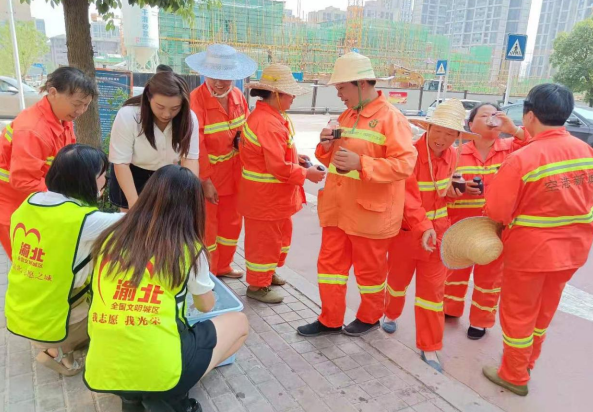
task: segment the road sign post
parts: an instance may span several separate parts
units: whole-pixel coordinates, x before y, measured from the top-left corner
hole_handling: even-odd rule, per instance
[[[438,77],[438,89],[437,94],[436,105],[437,107],[440,103],[440,98],[441,90],[443,79],[443,77],[447,75],[447,69],[448,61],[446,60],[438,60],[436,66],[435,73]],[[444,95],[446,94],[445,92]]]
[[[509,62],[508,76],[503,105],[507,105],[508,104],[511,88],[511,83],[513,70],[513,61],[524,61],[525,57],[527,39],[527,35],[517,34],[507,34],[507,43],[506,47],[505,60],[508,60]]]

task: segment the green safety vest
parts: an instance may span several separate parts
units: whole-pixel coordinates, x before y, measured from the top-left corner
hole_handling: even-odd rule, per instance
[[[98,209],[94,207],[81,206],[73,201],[65,201],[59,204],[50,206],[30,204],[31,195],[12,215],[10,233],[13,248],[11,269],[8,275],[8,287],[6,295],[5,311],[8,331],[35,341],[54,343],[63,341],[68,335],[68,327],[71,305],[85,295],[88,288],[72,293],[76,273],[89,263],[90,256],[75,267],[75,258],[81,231],[86,218]]]
[[[118,392],[125,391],[158,392],[170,390],[176,386],[182,374],[182,361],[181,332],[188,328],[185,316],[185,303],[187,278],[181,286],[172,289],[159,275],[154,273],[152,260],[147,266],[142,280],[136,289],[130,282],[132,270],[122,274],[117,263],[110,273],[111,263],[103,257],[96,260],[91,285],[91,302],[88,321],[88,332],[91,340],[86,360],[84,380],[90,389],[97,392]]]

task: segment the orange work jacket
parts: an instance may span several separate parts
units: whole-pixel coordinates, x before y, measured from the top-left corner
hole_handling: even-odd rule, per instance
[[[399,231],[402,219],[405,188],[405,179],[412,173],[417,155],[412,143],[412,132],[407,119],[379,91],[379,97],[365,106],[359,114],[356,110],[348,109],[338,118],[342,132],[342,138],[333,144],[328,152],[319,144],[316,149],[316,158],[329,169],[325,188],[319,191],[318,208],[321,227],[338,227],[348,234],[375,239],[385,239],[395,236]],[[360,155],[362,170],[339,175],[331,162],[335,153],[341,146]],[[352,129],[359,115],[359,119],[355,130]]]
[[[569,134],[564,127],[541,133],[533,137],[528,145],[509,155],[492,181],[486,196],[485,214],[494,220],[507,226],[502,235],[505,267],[514,270],[533,272],[559,271],[581,267],[586,262],[593,240],[593,149],[588,144]]]
[[[200,168],[200,176],[201,180],[211,179],[219,195],[230,195],[236,193],[241,172],[240,161],[237,150],[233,147],[233,141],[236,135],[242,128],[249,113],[247,103],[242,93],[238,88],[234,88],[228,95],[228,111],[222,107],[218,99],[212,96],[205,83],[193,90],[190,96],[190,104],[198,119],[199,126],[200,148],[199,164]]]
[[[429,229],[436,230],[439,245],[443,235],[450,225],[447,208],[447,202],[451,200],[445,196],[452,175],[454,171],[456,158],[456,150],[452,147],[447,148],[440,157],[436,157],[432,151],[425,146],[427,137],[425,133],[415,144],[418,154],[418,160],[415,166],[413,174],[406,180],[405,185],[404,219],[401,230],[413,231],[416,241],[409,245],[410,255],[419,260],[428,260],[431,254],[421,247],[422,234]],[[429,154],[431,158],[433,177],[431,174],[428,159]],[[438,252],[434,252],[438,256]]]
[[[45,97],[37,103],[21,112],[10,125],[5,128],[0,136],[0,224],[9,226],[11,215],[31,193],[47,190],[45,182],[45,177],[58,151],[65,146],[76,142],[72,122],[62,122],[57,119],[52,110],[48,99]]]
[[[500,138],[496,139],[487,156],[485,162],[473,141],[471,141],[462,145],[459,161],[456,170],[461,173],[466,182],[471,182],[475,177],[479,176],[482,180],[484,188],[482,195],[476,196],[472,196],[465,194],[458,198],[448,205],[448,212],[452,223],[455,223],[465,218],[478,216],[482,216],[485,203],[485,195],[494,176],[507,156],[514,151],[526,145],[529,140],[528,132],[524,131],[526,139],[522,141],[515,138]]]
[[[288,218],[300,210],[305,200],[303,185],[306,177],[306,169],[299,165],[297,152],[293,139],[290,134],[288,121],[275,109],[262,101],[258,101],[255,109],[248,118],[241,133],[240,154],[242,170],[239,188],[239,212],[247,218],[262,220],[278,220]]]

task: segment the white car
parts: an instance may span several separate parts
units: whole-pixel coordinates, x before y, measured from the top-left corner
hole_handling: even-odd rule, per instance
[[[16,79],[8,77],[0,76],[0,118],[14,118],[19,114],[20,110],[18,95],[18,83]],[[36,90],[22,82],[25,100],[25,106],[29,107],[41,100],[43,96]]]
[[[481,104],[483,102],[480,102],[482,101],[461,99],[460,101],[464,107],[465,111],[466,111],[466,115],[465,119],[467,120],[472,109]],[[433,114],[436,108],[436,101],[435,99],[429,107],[428,106],[426,118],[429,119]],[[443,98],[439,99],[439,103],[443,102]],[[451,100],[449,99],[444,99],[447,100]]]

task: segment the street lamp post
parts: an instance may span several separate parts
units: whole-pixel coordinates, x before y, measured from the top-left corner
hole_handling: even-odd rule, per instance
[[[17,39],[16,34],[16,29],[14,19],[14,14],[13,9],[12,0],[8,0],[9,21],[12,41],[13,50],[13,54],[15,69],[19,99],[19,106],[21,111],[25,109],[25,103],[23,89],[22,84],[22,80],[18,49]]]

